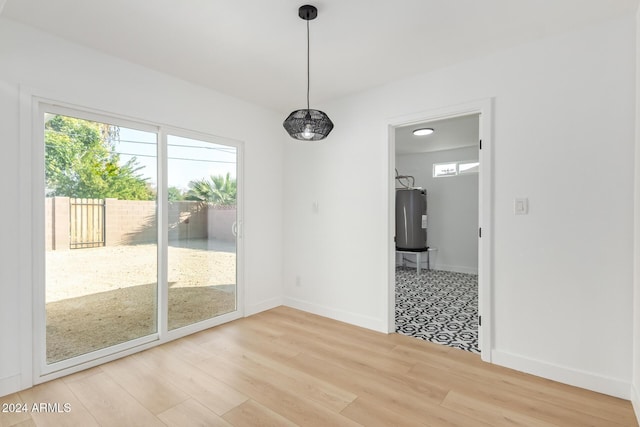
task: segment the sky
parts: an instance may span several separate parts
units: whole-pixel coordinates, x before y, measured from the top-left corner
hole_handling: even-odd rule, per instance
[[[229,173],[231,178],[236,178],[236,148],[219,144],[171,135],[168,135],[168,186],[184,190],[188,188],[189,181],[208,178],[212,175],[225,175]],[[155,187],[157,183],[157,146],[155,133],[120,127],[120,140],[116,144],[116,150],[120,155],[121,165],[135,156],[139,165],[144,167],[137,172],[144,177]]]

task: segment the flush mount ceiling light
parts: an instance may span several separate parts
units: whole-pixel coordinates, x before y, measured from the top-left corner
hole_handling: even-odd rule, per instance
[[[413,134],[417,136],[425,136],[434,133],[434,129],[430,128],[421,128],[413,131]]]
[[[310,141],[321,140],[327,137],[333,128],[333,123],[325,113],[321,111],[309,108],[309,90],[310,86],[309,57],[309,21],[317,18],[317,11],[316,7],[309,5],[300,6],[298,13],[299,17],[307,22],[307,108],[294,111],[287,117],[283,123],[284,128],[292,138],[304,141]]]

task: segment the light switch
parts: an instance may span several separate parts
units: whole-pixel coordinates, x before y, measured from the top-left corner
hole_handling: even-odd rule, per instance
[[[514,201],[514,214],[517,215],[524,215],[528,214],[528,198],[515,198]]]

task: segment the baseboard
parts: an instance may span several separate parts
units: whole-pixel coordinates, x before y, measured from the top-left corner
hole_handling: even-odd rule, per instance
[[[636,386],[632,384],[631,389],[631,399],[630,399],[632,403],[638,423],[640,424],[640,391]]]
[[[16,392],[21,390],[21,375],[17,374],[9,377],[0,378],[0,397],[2,397]]]
[[[628,400],[630,400],[630,395],[631,383],[622,380],[548,363],[497,350],[492,350],[492,363],[555,381],[589,390]]]
[[[438,270],[442,270],[446,271],[453,272],[468,274],[478,275],[478,268],[467,267],[461,266],[456,266],[436,264],[433,268],[433,269]]]
[[[388,326],[384,320],[345,311],[322,306],[295,298],[285,297],[283,305],[303,311],[354,325],[379,332],[387,333]]]
[[[469,274],[478,275],[478,268],[460,266],[456,266],[439,264],[430,265],[430,269],[435,270],[440,270],[452,272],[462,273]],[[415,268],[416,263],[410,260],[406,260],[404,265],[410,267]],[[427,263],[422,261],[421,265],[421,269],[427,270]],[[396,267],[402,266],[400,264],[396,263]]]
[[[246,305],[245,308],[245,316],[249,316],[255,314],[283,305],[283,301],[281,297],[272,298],[267,300],[262,301],[256,304]]]

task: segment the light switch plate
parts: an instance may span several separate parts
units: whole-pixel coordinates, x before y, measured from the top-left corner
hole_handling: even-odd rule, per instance
[[[514,201],[514,214],[517,215],[524,215],[528,214],[528,198],[515,198]]]

